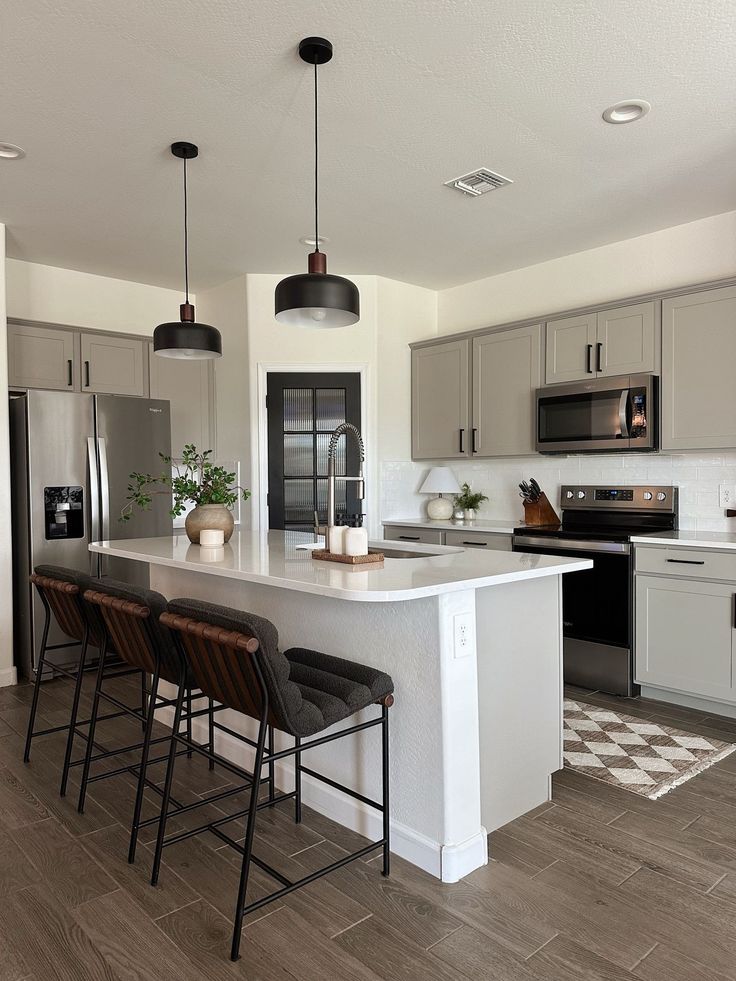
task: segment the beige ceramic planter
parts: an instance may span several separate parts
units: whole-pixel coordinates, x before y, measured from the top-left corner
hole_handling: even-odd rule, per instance
[[[209,504],[196,507],[187,514],[185,521],[185,530],[190,541],[194,544],[199,544],[201,530],[209,529],[222,530],[224,534],[224,541],[228,542],[232,535],[234,528],[234,519],[231,511],[223,505],[217,504]]]

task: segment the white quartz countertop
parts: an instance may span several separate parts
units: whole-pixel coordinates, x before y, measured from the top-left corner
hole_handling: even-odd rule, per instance
[[[314,543],[310,534],[277,531],[253,532],[236,530],[230,542],[214,560],[209,557],[215,552],[190,543],[185,535],[100,542],[88,546],[93,552],[211,575],[252,582],[351,601],[376,602],[406,601],[444,593],[496,585],[592,568],[591,560],[501,551],[486,552],[473,549],[393,542],[371,542],[371,547],[417,554],[412,558],[385,558],[383,564],[369,568],[313,559],[309,551],[297,547]]]
[[[636,544],[665,545],[676,545],[680,547],[713,548],[736,550],[736,533],[680,530],[647,535],[632,536],[631,541]]]
[[[477,519],[465,521],[439,520],[426,519],[422,520],[395,518],[387,518],[382,521],[383,526],[387,525],[437,530],[453,530],[483,533],[512,534],[515,528],[524,525],[522,518],[515,522],[508,520],[485,520]]]

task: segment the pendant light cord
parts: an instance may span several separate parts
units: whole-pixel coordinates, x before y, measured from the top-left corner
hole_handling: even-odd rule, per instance
[[[185,271],[185,283],[186,303],[189,304],[189,281],[188,258],[188,204],[187,181],[187,159],[185,155],[183,159],[183,183],[184,205],[184,249]]]
[[[315,215],[315,251],[319,253],[319,236],[318,232],[319,226],[318,176],[318,165],[319,161],[318,150],[318,80],[317,64],[315,61],[314,66],[314,132],[315,154],[315,189],[314,193]]]

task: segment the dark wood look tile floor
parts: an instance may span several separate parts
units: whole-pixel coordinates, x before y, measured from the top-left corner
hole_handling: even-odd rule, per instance
[[[491,862],[459,884],[445,885],[395,857],[391,879],[381,878],[378,859],[356,863],[250,916],[244,928],[241,962],[229,963],[230,923],[240,857],[209,835],[167,848],[159,887],[148,885],[151,834],[143,835],[135,867],[127,864],[127,825],[133,797],[133,778],[127,775],[91,785],[86,814],[76,814],[76,773],[66,801],[57,796],[63,736],[36,739],[30,766],[22,765],[22,742],[31,688],[0,689],[0,981],[43,979],[247,979],[251,981],[412,981],[474,979],[501,981],[736,981],[736,754],[656,802],[567,771],[554,777],[554,800],[490,836]],[[293,825],[290,807],[282,806],[264,813],[256,847],[265,859],[288,875],[299,875],[328,863],[359,843],[359,837],[306,808],[303,826]],[[584,693],[588,701],[698,733],[736,740],[736,721],[672,706]],[[183,801],[229,785],[230,775],[181,758],[175,793]],[[41,725],[63,721],[71,695],[67,682],[55,682],[43,688]],[[101,731],[100,741],[109,746],[134,742],[137,729],[128,721],[114,721]],[[206,810],[231,813],[244,806],[240,794]],[[261,872],[253,872],[255,892],[269,887]]]

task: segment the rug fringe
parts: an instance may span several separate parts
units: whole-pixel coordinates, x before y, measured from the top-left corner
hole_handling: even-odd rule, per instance
[[[705,760],[700,763],[693,766],[684,773],[675,778],[660,785],[650,794],[646,795],[647,799],[656,800],[680,786],[730,755],[736,750],[736,745],[729,745],[712,758]]]

